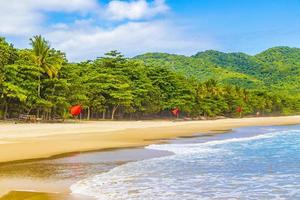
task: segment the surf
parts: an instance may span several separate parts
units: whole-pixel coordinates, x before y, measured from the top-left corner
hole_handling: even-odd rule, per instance
[[[167,144],[155,145],[151,145],[145,148],[159,150],[166,150],[174,153],[173,155],[128,163],[117,167],[106,173],[96,175],[80,181],[71,186],[71,191],[75,194],[88,195],[100,200],[123,199],[143,199],[150,200],[154,199],[165,200],[172,199],[176,200],[189,199],[229,199],[240,198],[255,199],[259,198],[268,199],[284,199],[288,197],[298,197],[300,174],[299,168],[300,164],[299,148],[300,146],[300,129],[293,129],[276,131],[276,126],[275,129],[265,134],[248,137],[235,137],[223,140],[208,141],[200,143]]]

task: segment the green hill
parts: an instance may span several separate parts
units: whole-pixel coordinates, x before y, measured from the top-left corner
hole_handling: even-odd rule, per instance
[[[255,58],[260,62],[262,67],[260,71],[257,72],[257,76],[261,78],[265,83],[273,88],[282,90],[291,91],[298,93],[300,92],[300,48],[280,47],[275,47],[267,50],[261,53],[256,55]]]
[[[158,65],[166,67],[190,77],[194,77],[200,80],[216,79],[217,80],[224,84],[236,85],[244,88],[255,89],[278,90],[282,92],[300,92],[300,49],[287,47],[275,47],[267,50],[254,56],[248,55],[244,53],[227,53],[211,50],[200,52],[190,57],[179,55],[160,53],[149,53],[138,56],[134,58],[140,60],[149,65]]]
[[[227,84],[236,84],[245,88],[256,88],[260,86],[263,86],[263,82],[262,82],[249,74],[239,72],[239,71],[231,69],[230,67],[224,67],[208,60],[191,56],[193,57],[188,57],[180,55],[176,55],[159,53],[150,53],[141,55],[134,58],[142,61],[148,65],[159,65],[163,67],[167,67],[175,71],[185,75],[189,77],[193,77],[200,80],[205,81],[210,79],[214,79],[222,83]]]

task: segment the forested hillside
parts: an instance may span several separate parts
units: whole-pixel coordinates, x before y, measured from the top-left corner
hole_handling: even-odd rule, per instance
[[[269,91],[279,90],[281,92],[287,92],[296,95],[300,92],[300,49],[296,48],[282,47],[274,47],[254,56],[252,56],[242,53],[227,53],[211,50],[200,52],[193,56],[189,57],[157,53],[144,54],[136,57],[137,59],[141,60],[147,64],[159,64],[184,74],[190,77],[194,77],[200,80],[211,79],[215,79],[224,84],[233,84],[243,88],[254,89],[263,89]]]
[[[175,71],[188,76],[188,77],[192,77],[202,81],[213,79],[225,84],[240,86],[246,88],[256,88],[264,86],[263,82],[250,74],[244,73],[243,69],[235,70],[234,71],[234,67],[240,65],[238,64],[242,62],[239,57],[232,59],[227,54],[215,51],[205,51],[207,52],[198,53],[197,55],[190,57],[175,55],[156,53],[150,53],[142,55],[135,57],[137,59],[142,61],[146,64],[151,64],[163,66],[167,67]]]
[[[274,114],[297,114],[300,110],[299,94],[300,82],[300,49],[285,47],[272,48],[255,56],[251,56],[241,53],[224,53],[212,50],[198,53],[190,57],[158,53],[148,53],[131,59],[123,57],[121,53],[114,50],[95,60],[78,63],[72,63],[68,62],[64,53],[50,47],[49,43],[39,35],[30,39],[31,49],[16,49],[3,38],[0,38],[0,117],[4,119],[11,118],[16,118],[21,114],[31,114],[46,119],[66,118],[70,117],[69,110],[72,105],[80,105],[84,108],[82,118],[91,119],[136,119],[158,117],[170,117],[170,109],[179,108],[183,117],[209,117],[222,116],[235,117],[237,108],[242,108],[243,115],[250,115],[260,111],[263,115]]]

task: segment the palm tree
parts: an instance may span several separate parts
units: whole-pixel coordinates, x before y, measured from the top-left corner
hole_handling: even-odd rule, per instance
[[[42,73],[39,77],[38,96],[40,97],[41,80],[41,75],[44,74],[48,76],[50,78],[57,76],[59,70],[64,60],[64,58],[59,53],[52,49],[50,47],[49,43],[42,36],[38,35],[30,39],[34,55],[34,61],[36,65]]]
[[[44,75],[48,76],[51,79],[56,76],[57,76],[58,72],[61,67],[61,66],[64,61],[64,57],[61,52],[55,50],[50,48],[50,45],[42,36],[38,35],[30,39],[34,56],[33,55],[35,65],[37,66],[40,72],[38,78],[38,83],[37,94],[40,99],[41,97],[41,77]],[[37,115],[39,118],[39,114],[40,110],[38,108],[37,110]]]

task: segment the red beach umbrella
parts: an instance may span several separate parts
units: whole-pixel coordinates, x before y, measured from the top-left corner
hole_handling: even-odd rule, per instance
[[[180,111],[179,108],[175,108],[171,110],[172,115],[178,118],[179,116]]]
[[[242,114],[243,110],[241,106],[240,106],[236,108],[238,109],[236,110],[238,114],[239,112],[240,118],[242,118]]]
[[[82,110],[81,106],[79,105],[74,105],[76,106],[72,106],[70,110],[70,112],[73,116],[77,116],[80,115],[80,114]]]
[[[243,112],[242,111],[242,107],[239,106],[236,111],[239,113]]]

